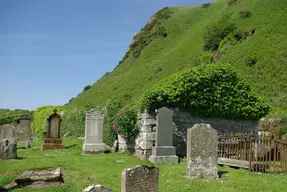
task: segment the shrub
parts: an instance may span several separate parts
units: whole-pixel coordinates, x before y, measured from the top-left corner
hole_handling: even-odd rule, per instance
[[[90,89],[91,87],[91,85],[88,85],[84,87],[83,91],[86,91]]]
[[[116,114],[113,122],[112,123],[112,129],[118,133],[116,134],[118,134],[125,138],[131,139],[135,139],[138,133],[138,130],[136,126],[137,122],[137,114],[135,110],[127,105]]]
[[[254,66],[257,62],[257,57],[255,55],[251,55],[253,56],[248,57],[246,63],[248,66]]]
[[[228,0],[228,5],[230,6],[236,3],[238,1],[236,0]]]
[[[120,110],[123,106],[121,101],[115,98],[114,98],[107,100],[107,104],[105,108],[104,120],[103,139],[104,143],[111,146],[113,145],[115,140],[116,140],[117,136],[116,132],[112,129],[112,124],[115,119],[115,116]]]
[[[284,135],[287,134],[287,125],[284,125],[280,127],[279,132],[280,135]]]
[[[85,118],[86,110],[83,108],[75,108],[67,109],[67,108],[63,110],[65,111],[62,117],[61,130],[61,134],[62,136],[67,133],[70,135],[78,137],[84,136],[85,126]]]
[[[203,8],[207,8],[212,4],[208,3],[205,3],[200,6]]]
[[[201,57],[200,55],[200,59],[201,65],[211,64],[213,61],[213,54],[209,52],[202,52]]]
[[[236,29],[235,24],[235,23],[230,21],[230,19],[229,15],[224,15],[219,21],[210,23],[207,27],[205,31],[203,36],[204,40],[204,50],[209,50],[214,51],[212,50],[217,50],[219,45],[222,40]]]
[[[25,115],[32,119],[32,112],[31,112],[28,110],[17,109],[13,110],[5,109],[0,109],[0,125],[7,124],[12,124],[16,126],[18,125],[21,117]]]
[[[249,11],[240,11],[239,14],[241,18],[247,18],[252,16],[252,13]]]
[[[232,70],[230,65],[217,64],[205,65],[207,66],[196,67],[191,70],[187,70],[181,71],[163,79],[153,86],[151,90],[145,94],[141,102],[141,110],[148,109],[146,110],[153,111],[163,106],[170,107],[178,107],[188,109],[193,115],[205,117],[215,117],[231,119],[259,119],[269,113],[269,107],[264,99],[257,97],[244,80],[240,79],[235,72]]]

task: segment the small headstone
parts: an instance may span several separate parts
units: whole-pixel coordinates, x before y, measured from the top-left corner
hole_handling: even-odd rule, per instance
[[[158,192],[159,172],[158,167],[151,166],[145,165],[139,165],[137,166],[125,169],[122,173],[122,175],[121,192]]]
[[[17,157],[17,139],[15,138],[9,138],[11,139],[6,139],[0,140],[0,159],[16,159]]]
[[[156,138],[155,147],[152,148],[152,154],[149,158],[150,161],[154,163],[178,163],[178,156],[176,156],[176,149],[173,145],[173,111],[165,107],[164,107],[162,108],[161,108],[156,111],[157,115],[156,122],[157,120],[156,126],[157,124],[156,131]]]
[[[217,130],[213,129],[209,124],[195,124],[192,128],[187,129],[187,177],[194,179],[200,178],[209,179],[214,179],[218,178],[217,162],[218,138],[218,134]]]
[[[48,126],[46,136],[44,142],[45,143],[41,145],[41,150],[57,149],[61,149],[64,148],[64,144],[63,146],[62,141],[60,134],[61,117],[57,114],[57,110],[55,109],[53,114],[49,116],[48,120],[47,118],[48,124]]]
[[[86,114],[85,134],[85,141],[83,147],[83,152],[84,154],[93,153],[103,153],[105,149],[105,146],[103,142],[103,127],[104,117],[102,112],[98,111],[93,109]]]
[[[0,128],[0,138],[1,140],[5,139],[16,138],[17,136],[17,130],[15,126],[13,125],[7,124],[3,124],[5,125],[1,125]]]
[[[89,187],[85,188],[83,192],[112,192],[112,189],[110,189],[100,185],[90,185],[92,186],[87,186]]]

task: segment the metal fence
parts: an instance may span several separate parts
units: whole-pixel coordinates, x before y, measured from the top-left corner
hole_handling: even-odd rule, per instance
[[[229,134],[220,135],[218,142],[218,163],[221,164],[237,167],[246,168],[251,171],[265,173],[287,173],[287,141],[280,140],[271,135],[261,134],[259,135],[252,132],[251,133]]]

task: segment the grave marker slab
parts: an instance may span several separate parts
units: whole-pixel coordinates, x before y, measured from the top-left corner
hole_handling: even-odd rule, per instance
[[[17,130],[15,126],[13,125],[7,124],[3,124],[5,125],[1,125],[0,128],[0,138],[1,140],[5,139],[16,138],[17,136]]]
[[[10,139],[6,139],[0,140],[0,159],[16,159],[17,157],[17,139],[15,138],[8,138]]]
[[[159,172],[158,167],[151,166],[145,165],[138,165],[133,167],[126,169],[122,172],[121,192],[158,192]]]
[[[49,116],[48,120],[47,118],[48,124],[47,133],[44,142],[45,143],[41,145],[41,150],[60,149],[64,148],[64,145],[62,144],[62,140],[60,136],[60,131],[61,119],[60,115],[57,114],[57,110],[55,109],[53,114]]]
[[[30,117],[29,117],[25,115],[21,117],[20,122],[18,129],[18,141],[26,141],[26,142],[31,140],[31,126],[30,128],[31,121]]]
[[[214,179],[218,178],[217,164],[218,134],[217,130],[213,129],[209,124],[196,124],[192,128],[187,129],[187,177],[194,179],[202,178],[207,179]]]
[[[83,152],[84,154],[93,153],[103,153],[105,148],[105,144],[103,142],[103,127],[104,117],[103,113],[94,109],[86,113],[85,133],[85,141],[83,147]]]
[[[152,148],[152,154],[149,158],[150,161],[156,163],[178,163],[178,158],[176,155],[176,149],[173,145],[173,111],[165,107],[156,110],[157,117],[156,120],[157,121],[156,125],[156,138],[155,147]]]

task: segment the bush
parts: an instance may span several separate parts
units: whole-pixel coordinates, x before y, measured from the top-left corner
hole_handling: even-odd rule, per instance
[[[247,18],[252,16],[252,13],[249,11],[240,11],[239,14],[241,18]]]
[[[228,0],[228,5],[230,6],[236,3],[238,1],[236,0]]]
[[[84,87],[83,92],[89,90],[91,87],[91,85],[88,85]]]
[[[201,56],[200,57],[201,65],[204,65],[213,63],[213,54],[209,52],[202,52]]]
[[[78,137],[84,136],[85,132],[85,118],[86,110],[83,108],[74,108],[70,109],[64,109],[65,112],[64,113],[62,117],[61,130],[61,135],[64,136],[64,134],[69,133],[69,135],[75,136]]]
[[[104,143],[111,146],[115,143],[114,142],[117,138],[117,134],[112,128],[113,121],[115,120],[115,116],[120,110],[123,106],[121,101],[117,99],[113,98],[107,101],[107,104],[105,109],[104,120],[103,139]]]
[[[257,62],[257,57],[255,55],[251,55],[253,56],[248,57],[246,63],[248,66],[254,66]]]
[[[210,23],[207,27],[205,31],[203,36],[204,40],[204,50],[208,51],[209,50],[213,51],[218,49],[219,45],[222,40],[236,29],[235,24],[235,23],[230,21],[230,19],[229,15],[224,15],[219,21]]]
[[[205,3],[200,6],[203,8],[207,8],[212,4],[208,3]]]
[[[280,135],[284,135],[287,134],[287,125],[284,125],[280,127],[279,132]]]
[[[116,114],[113,122],[112,123],[112,129],[118,133],[116,134],[118,134],[125,138],[131,139],[135,139],[138,133],[138,130],[136,126],[137,122],[137,114],[135,110],[127,105]]]
[[[163,107],[178,107],[187,109],[194,115],[204,117],[215,117],[231,119],[241,119],[256,120],[268,114],[270,109],[265,100],[257,97],[244,80],[240,79],[235,72],[231,69],[231,65],[215,64],[205,65],[207,66],[196,67],[191,70],[187,70],[181,71],[163,79],[153,86],[151,90],[145,94],[141,102],[141,110],[146,109],[150,111]]]

